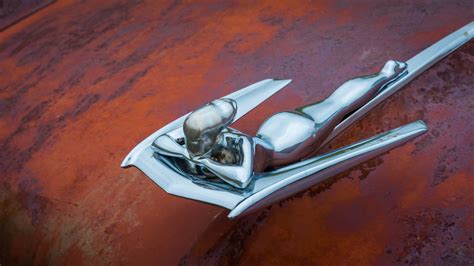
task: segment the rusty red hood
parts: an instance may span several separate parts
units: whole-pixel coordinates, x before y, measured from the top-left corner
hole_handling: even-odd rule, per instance
[[[253,134],[268,114],[320,100],[348,78],[376,71],[387,59],[406,60],[437,40],[472,20],[473,1],[398,3],[367,2],[352,5],[327,2],[275,3],[271,1],[248,4],[213,2],[205,4],[172,2],[102,1],[79,3],[60,0],[0,32],[0,234],[0,263],[149,264],[203,263],[284,264],[388,264],[392,263],[465,264],[474,262],[474,218],[473,119],[474,47],[472,41],[422,75],[337,139],[332,147],[341,146],[417,119],[426,121],[431,130],[423,137],[352,169],[281,203],[236,221],[227,221],[224,209],[167,195],[136,169],[120,169],[120,161],[135,144],[161,126],[210,100],[267,77],[292,78],[295,82],[235,125],[239,129]]]

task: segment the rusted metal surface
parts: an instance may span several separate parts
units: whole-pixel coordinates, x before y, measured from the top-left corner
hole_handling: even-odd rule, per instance
[[[47,6],[54,2],[54,0],[0,0],[0,31],[1,31],[12,25],[16,23],[22,19]]]
[[[472,263],[474,259],[474,223],[473,116],[472,95],[474,46],[472,42],[428,71],[335,141],[334,148],[417,119],[424,119],[431,129],[425,136],[370,161],[286,201],[236,221],[225,220],[226,211],[220,208],[167,195],[136,169],[120,169],[120,161],[136,143],[164,124],[212,99],[266,77],[292,78],[295,82],[237,124],[237,128],[252,133],[268,114],[319,100],[348,78],[376,71],[388,59],[406,60],[433,42],[472,20],[473,1],[450,1],[393,3],[365,2],[354,5],[317,2],[236,4],[225,1],[205,3],[110,1],[76,2],[60,1],[10,27],[0,35],[0,263],[75,263],[169,264],[203,262],[284,264],[458,263]]]

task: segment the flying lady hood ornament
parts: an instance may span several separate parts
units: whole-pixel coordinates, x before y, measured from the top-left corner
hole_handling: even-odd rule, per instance
[[[248,135],[230,127],[234,122],[287,85],[291,80],[265,79],[203,106],[193,112],[175,120],[145,139],[129,153],[122,163],[121,167],[136,166],[168,193],[225,207],[231,210],[228,217],[233,218],[290,196],[323,180],[406,142],[427,131],[426,125],[420,120],[324,154],[309,157],[377,105],[397,91],[429,67],[472,38],[474,31],[474,21],[442,39],[406,62],[389,60],[378,73],[349,80],[340,86],[325,100],[290,111],[274,114],[263,123],[255,136]]]

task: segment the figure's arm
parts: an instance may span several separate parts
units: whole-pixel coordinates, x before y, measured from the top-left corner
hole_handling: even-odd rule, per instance
[[[249,183],[253,175],[253,161],[254,157],[253,144],[251,140],[247,137],[241,137],[237,140],[240,142],[242,161],[240,165],[223,164],[215,161],[209,158],[198,159],[198,162],[205,166],[207,169],[226,182],[234,186],[241,188],[245,188]]]
[[[158,153],[162,155],[181,158],[185,159],[186,149],[175,141],[173,138],[166,134],[160,136],[154,141],[152,146],[154,150]]]

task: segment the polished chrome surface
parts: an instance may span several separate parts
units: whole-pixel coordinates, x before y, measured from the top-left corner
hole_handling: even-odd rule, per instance
[[[294,112],[285,112],[274,115],[265,121],[258,131],[257,136],[268,143],[272,148],[271,152],[266,150],[266,154],[271,154],[266,166],[274,167],[283,165],[297,161],[315,152],[344,117],[353,112],[368,102],[384,89],[389,83],[395,81],[406,73],[406,64],[401,62],[390,60],[385,65],[380,72],[372,75],[356,78],[347,81],[339,87],[328,97],[322,101],[296,109]],[[266,169],[260,166],[259,169]]]
[[[221,136],[221,132],[232,123],[237,111],[237,105],[235,101],[231,99],[217,99],[208,104],[207,104],[188,115],[184,122],[183,129],[185,137],[185,144],[189,153],[194,156],[200,156],[209,152],[218,141]]]
[[[235,100],[238,106],[238,110],[234,118],[233,122],[239,119],[267,99],[287,85],[292,80],[285,80],[265,79],[230,94],[222,98],[226,98]],[[135,165],[134,163],[145,149],[150,148],[150,146],[156,138],[164,134],[166,134],[175,139],[185,138],[182,128],[184,121],[189,114],[188,113],[173,121],[166,125],[149,136],[132,149],[132,150],[124,159],[121,164],[121,167],[127,167],[131,165]]]
[[[403,126],[380,134],[347,146],[322,155],[318,156],[266,173],[260,175],[255,182],[253,189],[254,192],[244,200],[234,207],[228,216],[232,218],[246,212],[250,212],[256,209],[267,206],[274,202],[285,198],[352,167],[369,159],[379,155],[416,137],[429,130],[422,121],[416,121]]]
[[[273,170],[258,172],[249,180],[241,179],[239,175],[237,180],[248,184],[233,184],[212,177],[213,173],[204,169],[208,168],[201,160],[214,160],[208,156],[190,156],[181,140],[185,137],[182,126],[187,114],[159,130],[135,147],[123,161],[122,166],[135,165],[169,193],[222,206],[232,210],[228,217],[234,217],[286,197],[349,167],[388,150],[426,131],[426,126],[421,122],[416,122],[332,152]],[[321,142],[323,146],[348,126],[359,119],[380,102],[387,98],[427,68],[472,38],[474,27],[474,23],[471,23],[449,35],[408,61],[407,74],[398,76],[396,80],[387,83],[377,94],[335,126],[334,130]],[[286,85],[290,81],[265,80],[224,97],[235,100],[237,108],[233,122],[239,118]],[[219,149],[244,147],[245,135],[229,128],[218,133],[222,136],[233,136],[234,140],[219,147]],[[226,150],[220,160],[238,161],[243,164],[245,157],[228,158]],[[169,139],[157,137],[167,135]],[[246,188],[241,189],[234,187],[236,185]],[[257,144],[248,141],[256,148]],[[226,141],[224,137],[217,141]],[[257,141],[262,138],[250,138]]]
[[[298,161],[314,152],[345,116],[359,108],[369,101],[388,84],[406,74],[406,63],[389,60],[380,72],[372,75],[351,79],[343,84],[324,100],[316,103],[299,108],[292,112],[283,112],[273,115],[264,122],[254,137],[228,129],[238,109],[236,102],[231,99],[220,99],[207,104],[188,115],[184,123],[183,129],[187,151],[177,155],[181,159],[186,160],[183,171],[193,174],[201,172],[208,177],[216,176],[229,184],[239,188],[245,188],[256,174],[275,167],[284,165]],[[169,152],[171,143],[167,141],[162,148],[161,136],[153,143],[157,153],[164,156],[175,156]],[[174,151],[179,151],[182,145],[176,141]]]

